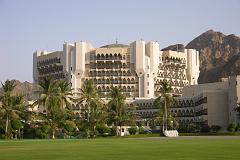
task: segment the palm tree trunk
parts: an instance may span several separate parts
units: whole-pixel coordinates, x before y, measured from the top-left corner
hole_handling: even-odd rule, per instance
[[[52,139],[55,139],[55,129],[56,128],[52,127]]]
[[[122,126],[120,124],[120,138],[122,135]]]
[[[91,137],[90,136],[89,132],[90,134],[90,104],[88,102],[88,107],[87,120],[88,124],[87,131],[87,138]]]
[[[5,130],[5,137],[7,140],[8,136],[8,120],[9,122],[8,118],[9,120],[8,114],[7,112],[7,116]]]
[[[52,139],[55,139],[55,130],[53,128],[52,133]]]
[[[167,109],[166,96],[165,99],[165,114],[166,120],[165,118],[166,124],[166,131],[167,129]]]
[[[95,130],[96,130],[96,126],[94,125],[93,130],[93,134],[94,138],[98,135],[94,134],[96,133]]]
[[[52,123],[52,139],[55,139],[55,126],[53,122]]]
[[[119,129],[118,127],[120,127],[119,122],[117,119],[116,126],[116,135],[119,136],[120,136],[119,132],[120,134]]]
[[[164,117],[164,113],[163,116],[162,128],[163,134],[164,132],[165,128],[164,125],[165,127],[164,122],[165,124]]]

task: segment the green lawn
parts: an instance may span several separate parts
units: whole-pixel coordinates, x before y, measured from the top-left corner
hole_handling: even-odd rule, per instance
[[[160,160],[158,159],[167,160],[216,160],[232,160],[230,159],[239,160],[240,158],[240,137],[195,137],[183,138],[156,138],[134,139],[127,139],[123,138],[109,139],[110,138],[102,139],[78,140],[36,140],[14,141],[0,141],[0,160],[75,160],[79,159],[86,160],[143,160]]]

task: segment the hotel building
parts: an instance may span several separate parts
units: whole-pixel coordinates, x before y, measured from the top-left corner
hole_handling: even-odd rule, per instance
[[[240,76],[230,76],[229,78],[225,78],[220,82],[202,84],[187,86],[183,87],[183,93],[181,97],[175,97],[175,101],[169,110],[175,115],[175,119],[180,123],[187,125],[201,125],[207,124],[208,126],[217,125],[222,127],[222,130],[227,130],[228,125],[231,123],[240,123],[240,118],[239,114],[236,110],[236,108],[240,102],[240,99],[237,97],[240,97]],[[137,112],[140,116],[142,121],[145,122],[145,125],[149,125],[149,123],[153,117],[159,110],[154,107],[153,103],[155,99],[141,99],[129,101],[137,106]]]
[[[192,85],[196,85],[199,74],[199,52],[193,49],[185,49],[184,52],[168,51],[160,51],[158,42],[149,42],[147,43],[141,40],[133,42],[128,45],[120,44],[116,43],[107,45],[98,48],[94,48],[89,42],[64,43],[62,51],[49,52],[41,51],[36,51],[33,55],[33,78],[35,86],[34,89],[37,90],[36,85],[43,77],[50,76],[54,77],[56,79],[64,79],[70,83],[74,93],[78,97],[78,92],[85,80],[93,80],[102,96],[103,97],[107,97],[112,87],[116,87],[121,88],[125,96],[129,98],[155,98],[155,92],[159,87],[160,82],[165,79],[170,83],[173,89],[173,96],[181,96],[183,86]]]
[[[155,91],[158,90],[160,82],[166,79],[173,89],[171,94],[174,96],[176,101],[170,109],[175,115],[176,120],[180,123],[185,124],[196,124],[220,125],[225,131],[229,123],[235,122],[239,122],[239,117],[235,109],[239,103],[240,91],[240,76],[233,76],[224,79],[220,82],[203,84],[198,85],[197,81],[199,74],[199,52],[193,49],[185,49],[184,52],[168,51],[160,51],[158,42],[150,42],[146,43],[142,40],[133,42],[127,45],[115,43],[95,48],[88,42],[64,43],[62,51],[49,52],[41,51],[36,51],[33,55],[33,70],[34,90],[37,91],[37,84],[43,77],[51,76],[56,79],[63,79],[70,83],[75,96],[79,96],[79,90],[86,80],[93,80],[102,98],[106,99],[112,87],[116,87],[121,88],[124,94],[127,98],[127,102],[137,106],[137,112],[146,125],[153,116],[158,110],[152,105],[155,98]],[[78,104],[72,108],[75,112],[79,112],[84,108],[83,104]],[[36,99],[38,95],[34,94]]]

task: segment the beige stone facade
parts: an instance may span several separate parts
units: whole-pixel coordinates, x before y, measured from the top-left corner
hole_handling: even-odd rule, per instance
[[[183,52],[169,51],[160,51],[158,42],[150,42],[146,43],[142,40],[133,42],[128,45],[119,44],[117,43],[104,46],[97,48],[93,48],[91,44],[87,42],[77,42],[73,44],[67,43],[63,44],[63,51],[49,52],[38,51],[33,54],[33,77],[35,86],[35,90],[37,90],[36,86],[43,77],[50,76],[54,77],[56,79],[64,79],[70,83],[74,93],[77,97],[79,90],[84,83],[84,81],[89,79],[93,80],[96,85],[98,90],[103,98],[108,96],[108,94],[113,87],[121,88],[125,96],[131,98],[155,98],[155,92],[159,87],[159,83],[164,79],[168,81],[173,88],[173,95],[180,96],[182,93],[182,87],[191,84],[197,84],[197,81],[199,73],[199,56],[198,51],[191,49],[187,49]]]
[[[239,123],[240,121],[238,113],[235,110],[239,103],[239,99],[240,87],[239,88],[240,80],[240,76],[232,76],[228,78],[225,78],[223,82],[208,83],[204,84],[195,85],[191,85],[183,87],[183,92],[182,97],[175,97],[175,103],[171,106],[170,111],[174,113],[176,120],[180,123],[188,125],[191,124],[200,124],[198,125],[208,124],[209,126],[216,125],[221,126],[222,130],[226,130],[228,125],[231,123]],[[145,123],[147,125],[149,121],[154,115],[159,110],[154,107],[153,103],[155,99],[141,99],[130,102],[137,106],[137,112]]]

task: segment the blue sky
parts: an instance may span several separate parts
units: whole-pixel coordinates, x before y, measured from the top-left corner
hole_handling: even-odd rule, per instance
[[[0,82],[9,79],[15,79],[32,82],[32,53],[37,50],[45,50],[49,51],[62,50],[62,45],[64,42],[87,41],[92,43],[95,48],[105,44],[114,43],[116,38],[118,38],[119,43],[129,43],[133,41],[142,39],[146,41],[153,40],[157,40],[162,48],[172,44],[179,43],[186,44],[200,34],[210,29],[228,34],[233,34],[240,35],[240,0],[167,0],[165,1],[157,0],[83,0],[10,0],[0,0]]]

